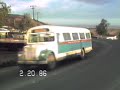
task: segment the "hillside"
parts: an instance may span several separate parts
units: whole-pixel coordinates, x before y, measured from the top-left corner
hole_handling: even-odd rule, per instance
[[[18,24],[23,21],[21,20],[24,20],[25,16],[23,15],[13,14],[9,14],[6,18],[5,22],[6,20],[5,25],[11,27],[11,28],[15,28],[16,24]],[[35,20],[31,19],[31,16],[30,18],[32,23],[34,23],[34,26],[42,25],[46,25],[46,23]]]

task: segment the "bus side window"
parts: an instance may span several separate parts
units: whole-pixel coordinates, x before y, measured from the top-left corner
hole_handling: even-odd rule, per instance
[[[79,40],[78,33],[72,33],[73,40]]]
[[[91,38],[90,33],[86,33],[86,38],[89,39]]]
[[[79,33],[80,37],[80,39],[85,39],[85,37],[84,33]]]
[[[33,43],[38,42],[38,37],[39,36],[32,34],[30,36],[29,42]]]
[[[65,41],[70,40],[71,40],[71,38],[70,33],[63,33],[63,36]]]
[[[50,41],[54,41],[54,36],[51,36],[50,39]]]
[[[54,41],[54,36],[51,36],[43,38],[46,40],[44,41]]]

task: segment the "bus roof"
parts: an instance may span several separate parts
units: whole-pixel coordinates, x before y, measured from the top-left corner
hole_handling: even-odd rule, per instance
[[[85,28],[72,27],[60,26],[46,25],[40,25],[42,26],[37,26],[29,29],[28,31],[30,34],[33,30],[40,29],[45,29],[43,28],[48,29],[49,29],[49,32],[60,33],[65,33],[72,32],[70,33],[81,32],[89,32],[91,31]]]

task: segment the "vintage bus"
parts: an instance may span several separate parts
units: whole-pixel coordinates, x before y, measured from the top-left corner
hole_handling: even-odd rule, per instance
[[[5,38],[6,38],[6,37],[10,31],[8,29],[0,28],[0,39]]]
[[[4,28],[0,28],[0,48],[2,48],[10,50],[16,50],[23,47],[26,43],[24,39],[24,34],[23,33],[15,32],[10,32],[10,30]]]
[[[83,28],[69,27],[61,26],[43,25],[41,26],[39,26],[31,28],[27,31],[26,37],[27,43],[21,51],[19,51],[18,56],[18,61],[17,61],[19,66],[23,68],[26,66],[46,64],[49,69],[51,69],[55,68],[56,64],[57,61],[64,60],[64,58],[65,58],[72,55],[80,55],[82,59],[84,58],[86,53],[90,52],[92,49],[92,43],[90,30]]]

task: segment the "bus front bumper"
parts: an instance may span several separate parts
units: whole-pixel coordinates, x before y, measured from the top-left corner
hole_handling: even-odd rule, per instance
[[[47,64],[49,63],[45,60],[46,61],[34,60],[20,60],[16,63],[21,64],[29,64],[27,65],[31,64],[35,65],[34,64],[36,65],[39,64],[37,65],[42,64]]]

